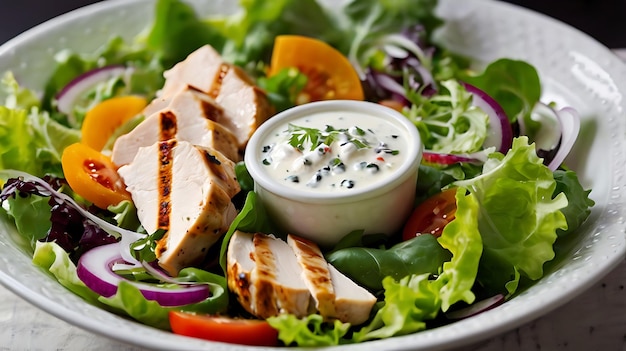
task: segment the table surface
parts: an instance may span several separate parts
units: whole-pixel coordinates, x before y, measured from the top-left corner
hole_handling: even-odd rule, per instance
[[[463,348],[462,350],[485,351],[507,350],[512,351],[543,350],[582,350],[626,351],[626,261],[623,261],[611,272],[591,288],[569,302],[544,316],[509,332]],[[37,308],[0,286],[0,350],[79,350],[138,351],[142,349],[97,335],[67,323]],[[19,28],[11,28],[17,34]],[[626,58],[626,51],[621,52]],[[9,23],[3,20],[4,26]],[[0,32],[5,29],[0,26]],[[1,38],[1,42],[8,38]]]

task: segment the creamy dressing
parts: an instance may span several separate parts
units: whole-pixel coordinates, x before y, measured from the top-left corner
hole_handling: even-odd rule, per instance
[[[362,188],[382,181],[397,171],[406,160],[408,142],[406,133],[393,123],[375,116],[356,112],[343,112],[327,111],[294,119],[287,123],[277,126],[274,132],[270,133],[262,145],[263,168],[271,178],[281,180],[284,185],[303,190],[331,192]]]

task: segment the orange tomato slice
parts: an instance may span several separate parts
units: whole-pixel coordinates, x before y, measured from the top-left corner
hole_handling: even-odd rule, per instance
[[[315,101],[339,99],[358,100],[364,100],[364,95],[362,85],[357,73],[348,59],[340,52],[323,41],[303,36],[291,35],[283,35],[276,37],[272,54],[268,76],[274,75],[286,68],[296,68],[308,77],[308,82],[298,98],[298,104]]]
[[[88,111],[85,116],[81,129],[82,137],[81,142],[96,150],[101,151],[115,131],[127,121],[141,112],[148,103],[144,97],[128,95],[130,96],[124,96],[116,97],[102,101]]]
[[[110,158],[86,145],[81,143],[76,143],[67,147],[64,151],[61,159],[63,171],[66,179],[72,190],[85,199],[100,208],[105,209],[111,205],[116,205],[125,200],[131,200],[131,195],[126,191],[123,182]]]

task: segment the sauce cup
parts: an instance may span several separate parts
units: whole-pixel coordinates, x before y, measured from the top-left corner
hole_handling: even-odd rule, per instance
[[[401,228],[414,206],[416,184],[423,146],[416,127],[399,112],[375,103],[359,101],[335,100],[304,104],[284,111],[272,117],[258,128],[247,145],[244,160],[255,185],[254,189],[273,222],[285,232],[305,237],[325,247],[332,246],[349,233],[356,230],[363,230],[365,234],[393,234]],[[324,131],[321,136],[326,142],[318,146],[307,144],[310,130]],[[334,169],[337,165],[344,167],[344,172]],[[342,149],[348,141],[352,143],[346,150]],[[296,140],[305,141],[296,148]]]

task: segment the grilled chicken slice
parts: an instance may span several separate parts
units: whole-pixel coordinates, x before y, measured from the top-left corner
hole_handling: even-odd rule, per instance
[[[173,275],[177,275],[180,269],[197,264],[204,259],[209,249],[226,231],[237,213],[230,199],[241,190],[234,174],[234,163],[216,150],[193,145],[188,142],[171,139],[166,141],[157,142],[150,146],[140,148],[133,162],[118,170],[132,196],[140,221],[148,233],[153,233],[159,229],[167,231],[165,235],[157,244],[157,256],[160,266]]]
[[[329,263],[329,269],[332,282],[336,297],[335,304],[336,318],[343,322],[348,322],[355,326],[363,323],[368,320],[372,308],[377,300],[375,296],[365,289],[357,284],[340,272],[333,266]]]
[[[271,235],[235,232],[229,243],[227,255],[227,278],[229,289],[234,292],[242,306],[250,313],[263,319],[283,313],[292,313],[299,317],[318,312],[328,320],[336,319],[356,325],[364,323],[368,319],[376,298],[368,291],[355,283],[326,262],[319,248],[315,243],[293,235],[288,236],[288,243]]]
[[[207,45],[191,53],[184,61],[180,62],[164,73],[166,81],[157,99],[166,100],[183,90],[190,87],[206,94],[212,98],[224,109],[224,113],[216,121],[233,132],[238,140],[239,149],[243,150],[248,140],[257,127],[273,114],[273,110],[264,92],[256,87],[252,79],[241,69],[224,61],[216,50]]]
[[[335,294],[329,270],[329,265],[323,256],[318,246],[313,242],[303,238],[293,235],[288,235],[287,242],[295,254],[298,262],[302,270],[303,279],[315,301],[318,312],[326,319],[333,319],[336,317],[335,308]]]
[[[289,313],[301,318],[315,311],[312,307],[311,296],[308,288],[302,279],[301,270],[293,252],[286,242],[273,236],[256,233],[253,238],[254,252],[256,267],[252,272],[251,279],[256,288],[256,314],[263,318],[283,313]]]
[[[286,242],[271,235],[235,232],[229,243],[227,258],[227,266],[228,286],[236,295],[242,306],[250,313],[260,318],[266,318],[283,313],[288,313],[303,317],[315,311],[311,299],[311,295],[301,276],[301,270],[292,251]]]
[[[149,146],[156,142],[173,138],[217,150],[228,158],[234,161],[239,161],[238,143],[235,136],[228,129],[216,122],[223,113],[223,109],[210,97],[193,89],[184,89],[172,97],[162,109],[157,110],[130,132],[119,137],[114,144],[111,157],[113,162],[119,166],[130,163],[134,158],[139,148]],[[161,103],[153,102],[152,105]],[[148,107],[144,112],[149,112]]]
[[[234,292],[239,302],[246,310],[252,314],[256,314],[256,303],[254,299],[256,296],[255,285],[251,284],[251,274],[255,267],[255,263],[253,239],[254,234],[236,230],[230,239],[227,251],[227,284],[230,291]]]

